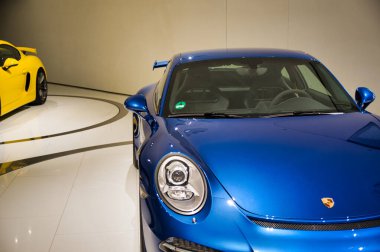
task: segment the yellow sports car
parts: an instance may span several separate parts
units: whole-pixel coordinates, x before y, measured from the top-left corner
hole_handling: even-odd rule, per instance
[[[36,56],[37,52],[35,48],[20,47],[16,47],[10,43],[2,40],[0,40],[0,116],[1,116],[24,105],[29,103],[39,105],[45,103],[47,96],[48,87],[47,86],[46,71],[44,66],[40,59]]]

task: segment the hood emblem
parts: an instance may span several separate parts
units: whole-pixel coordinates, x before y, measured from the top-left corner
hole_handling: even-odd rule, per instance
[[[321,200],[325,207],[326,206],[328,208],[333,208],[335,203],[333,199],[334,198],[327,197],[322,198]]]

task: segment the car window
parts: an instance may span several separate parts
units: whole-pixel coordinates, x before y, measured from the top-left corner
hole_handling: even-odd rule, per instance
[[[169,71],[171,66],[171,62],[170,60],[166,68],[165,69],[164,73],[160,80],[157,84],[154,94],[154,101],[156,113],[159,113],[159,109],[163,92],[163,88],[164,89],[168,74]]]
[[[288,72],[284,66],[281,71],[281,73],[282,77],[290,81],[290,76]]]
[[[282,113],[303,112],[324,112],[329,113],[358,111],[352,100],[340,85],[322,65],[314,62],[300,59],[276,58],[240,58],[234,59],[211,60],[179,64],[173,71],[169,86],[167,98],[165,102],[164,115],[169,116],[182,116],[191,115],[199,116],[212,113],[224,113],[248,116],[265,116]]]
[[[338,107],[342,107],[342,109],[346,108],[351,109],[353,105],[355,107],[357,106],[351,102],[347,101],[348,94],[347,93],[341,85],[335,85],[333,84],[338,82],[325,66],[318,62],[316,62],[315,65],[315,69],[318,74],[318,76],[320,76],[323,83],[326,83],[325,87],[330,91],[332,95],[331,99],[334,99],[334,103],[337,104]],[[352,101],[352,99],[348,98],[349,99]]]
[[[11,46],[5,44],[1,44],[0,47],[0,65],[2,66],[7,58],[13,58],[17,60],[20,60],[21,58],[21,56],[18,50],[15,48]]]
[[[317,75],[310,65],[298,65],[297,67],[300,72],[301,72],[306,84],[308,87],[309,88],[324,94],[327,95],[331,96],[331,95],[319,79]]]

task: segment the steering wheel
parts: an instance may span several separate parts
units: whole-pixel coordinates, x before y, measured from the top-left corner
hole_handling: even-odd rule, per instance
[[[271,101],[270,106],[275,106],[291,98],[295,97],[297,98],[302,97],[306,97],[311,98],[310,93],[309,95],[306,91],[298,89],[288,89],[290,90],[286,90],[280,93]]]

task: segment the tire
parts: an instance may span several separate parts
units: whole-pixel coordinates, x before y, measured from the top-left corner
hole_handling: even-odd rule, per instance
[[[133,123],[132,127],[133,133],[132,131],[133,138],[133,142],[132,146],[133,150],[133,164],[136,169],[139,169],[138,165],[138,161],[136,155],[135,142],[135,138],[138,137],[138,129],[139,125],[138,124],[138,120],[139,120],[137,115],[135,114],[133,114]]]
[[[133,140],[133,164],[136,169],[140,169],[138,167],[138,161],[136,157],[135,142],[134,137]]]
[[[46,75],[44,71],[40,69],[37,73],[36,82],[36,97],[33,103],[31,104],[36,105],[41,105],[45,103],[47,98],[48,91],[48,87],[47,82]]]

